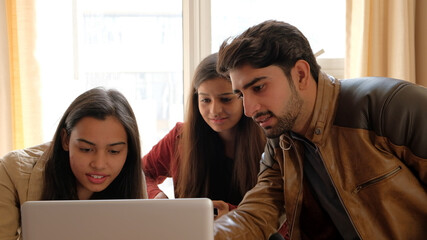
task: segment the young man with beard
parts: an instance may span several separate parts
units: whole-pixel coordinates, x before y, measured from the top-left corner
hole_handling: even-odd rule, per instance
[[[322,72],[304,35],[295,27],[286,23],[274,21],[267,21],[250,28],[235,38],[224,42],[219,51],[218,68],[221,73],[230,77],[234,92],[243,99],[245,114],[261,126],[269,139],[264,152],[257,185],[247,194],[237,209],[215,221],[215,239],[266,239],[277,230],[283,220],[288,219],[290,239],[424,239],[427,235],[427,191],[427,112],[425,108],[427,101],[427,89],[408,82],[389,78],[369,77],[341,81]]]

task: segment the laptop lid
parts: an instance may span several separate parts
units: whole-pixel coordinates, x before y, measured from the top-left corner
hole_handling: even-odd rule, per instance
[[[64,201],[29,201],[24,203],[21,208],[22,232],[24,240],[47,240],[51,239],[58,240],[122,240],[138,239],[157,240],[171,239],[178,240],[213,240],[213,209],[212,200],[205,198],[194,198],[190,199],[148,199],[126,200],[86,200]]]

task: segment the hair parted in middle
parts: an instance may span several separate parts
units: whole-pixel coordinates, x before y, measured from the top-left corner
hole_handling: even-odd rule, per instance
[[[221,172],[213,172],[212,169],[219,169],[214,165],[218,163],[219,154],[224,154],[225,149],[218,133],[213,130],[205,121],[200,113],[198,103],[198,87],[205,81],[218,78],[227,79],[216,71],[218,53],[213,53],[200,62],[196,70],[192,80],[191,89],[187,101],[187,106],[181,143],[181,150],[177,151],[181,156],[181,161],[178,165],[179,176],[177,182],[176,192],[179,197],[209,197],[212,195],[215,177],[221,176]],[[258,127],[252,119],[243,115],[237,124],[235,143],[235,153],[231,188],[242,196],[256,184],[259,167],[259,161],[264,148],[266,139],[262,129]]]
[[[63,149],[61,138],[61,133],[64,129],[66,133],[69,136],[78,122],[85,117],[92,117],[99,120],[103,120],[110,116],[115,117],[123,126],[126,132],[128,141],[128,154],[124,165],[120,173],[112,183],[104,190],[100,192],[96,192],[92,195],[91,199],[130,199],[147,198],[143,179],[144,175],[141,169],[141,150],[139,133],[136,119],[133,110],[123,94],[113,89],[107,90],[103,88],[94,88],[85,92],[76,98],[70,105],[63,115],[56,130],[51,144],[47,152],[48,156],[45,168],[44,178],[45,182],[42,195],[43,200],[78,200],[76,185],[76,179],[71,170],[69,152]]]

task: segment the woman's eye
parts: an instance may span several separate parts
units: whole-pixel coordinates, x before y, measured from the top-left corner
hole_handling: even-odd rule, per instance
[[[84,153],[89,152],[93,149],[87,148],[79,148],[81,152],[86,152]]]
[[[207,98],[199,100],[204,103],[209,103],[210,101],[210,99],[205,99]]]
[[[110,149],[110,153],[114,155],[121,153],[119,152],[121,151],[111,150]]]
[[[221,101],[225,103],[232,101],[232,98],[221,98]]]

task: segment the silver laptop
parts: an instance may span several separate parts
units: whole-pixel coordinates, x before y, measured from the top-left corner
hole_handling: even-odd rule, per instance
[[[136,239],[147,240],[167,239],[182,240],[213,240],[213,209],[212,200],[205,198],[194,198],[192,199],[149,199],[127,200],[87,200],[65,201],[33,201],[25,202],[21,208],[22,232],[24,240],[126,240]]]

